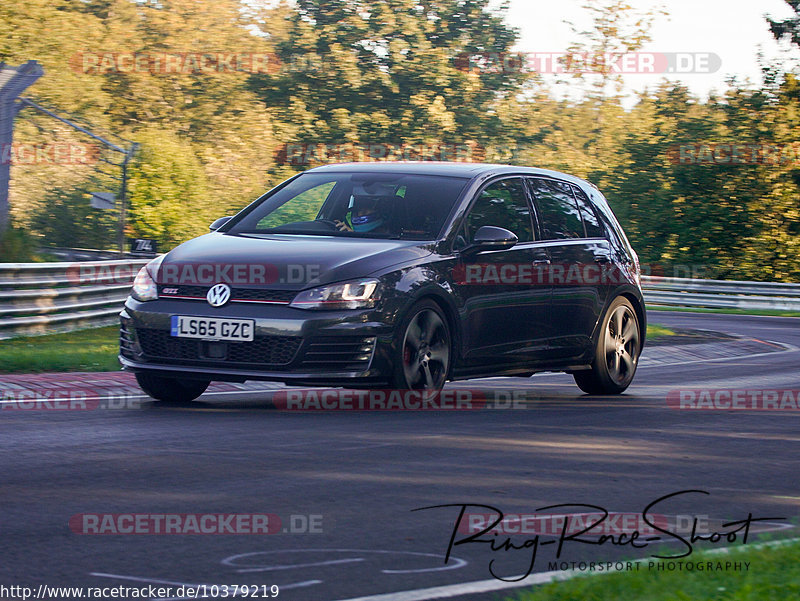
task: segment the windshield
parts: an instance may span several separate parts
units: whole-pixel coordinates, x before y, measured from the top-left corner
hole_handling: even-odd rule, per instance
[[[447,217],[468,181],[464,178],[390,173],[308,173],[302,175],[237,218],[228,232],[234,234],[293,234],[390,239],[431,240],[436,239]]]

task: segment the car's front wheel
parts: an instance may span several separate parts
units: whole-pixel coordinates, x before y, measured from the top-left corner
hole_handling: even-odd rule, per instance
[[[398,336],[395,347],[393,387],[400,389],[425,390],[436,391],[441,390],[447,380],[450,368],[451,348],[451,338],[447,320],[439,306],[433,301],[423,300],[413,306],[402,321],[398,330]]]
[[[200,380],[182,379],[143,372],[137,372],[135,376],[140,388],[151,397],[162,402],[179,404],[193,401],[205,392],[211,382]]]
[[[641,349],[641,330],[636,313],[629,300],[623,297],[618,297],[612,303],[604,316],[595,349],[595,356],[590,370],[578,371],[573,374],[576,382],[580,389],[589,394],[619,394],[628,388],[635,374]]]

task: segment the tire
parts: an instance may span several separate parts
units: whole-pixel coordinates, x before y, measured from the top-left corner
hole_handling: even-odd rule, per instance
[[[603,318],[595,349],[595,354],[590,370],[578,371],[573,374],[576,383],[581,390],[589,394],[619,394],[626,390],[634,378],[641,349],[641,330],[636,313],[631,303],[625,297],[617,297],[610,305]]]
[[[147,394],[153,398],[164,403],[179,404],[185,404],[194,400],[204,393],[210,383],[209,381],[181,379],[144,372],[136,372],[135,376],[140,388]]]
[[[449,377],[451,363],[452,347],[451,337],[447,320],[439,306],[431,300],[422,300],[414,305],[403,318],[397,330],[397,335],[392,363],[393,367],[392,388],[404,390],[440,391]]]

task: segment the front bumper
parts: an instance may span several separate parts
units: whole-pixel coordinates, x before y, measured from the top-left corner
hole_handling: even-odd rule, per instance
[[[152,371],[189,378],[223,381],[268,380],[299,384],[340,385],[352,384],[356,381],[363,385],[378,385],[387,382],[391,372],[391,353],[393,341],[393,323],[377,310],[333,311],[310,311],[279,305],[229,304],[221,308],[213,308],[205,302],[170,299],[140,302],[129,297],[120,316],[120,360],[124,369],[134,371]],[[172,315],[253,319],[255,323],[254,340],[250,342],[228,342],[172,337],[170,333],[170,319]]]

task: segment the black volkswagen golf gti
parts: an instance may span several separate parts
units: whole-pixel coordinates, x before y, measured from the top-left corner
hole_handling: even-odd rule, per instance
[[[564,173],[523,167],[461,163],[376,163],[331,164],[308,170],[275,187],[233,217],[220,218],[211,225],[211,233],[186,242],[141,268],[121,316],[120,360],[149,395],[159,400],[190,401],[204,392],[210,381],[274,380],[292,384],[376,388],[438,390],[449,380],[504,375],[528,376],[541,371],[571,372],[579,388],[590,394],[619,394],[631,384],[644,342],[646,321],[637,257],[602,194],[593,185]]]

